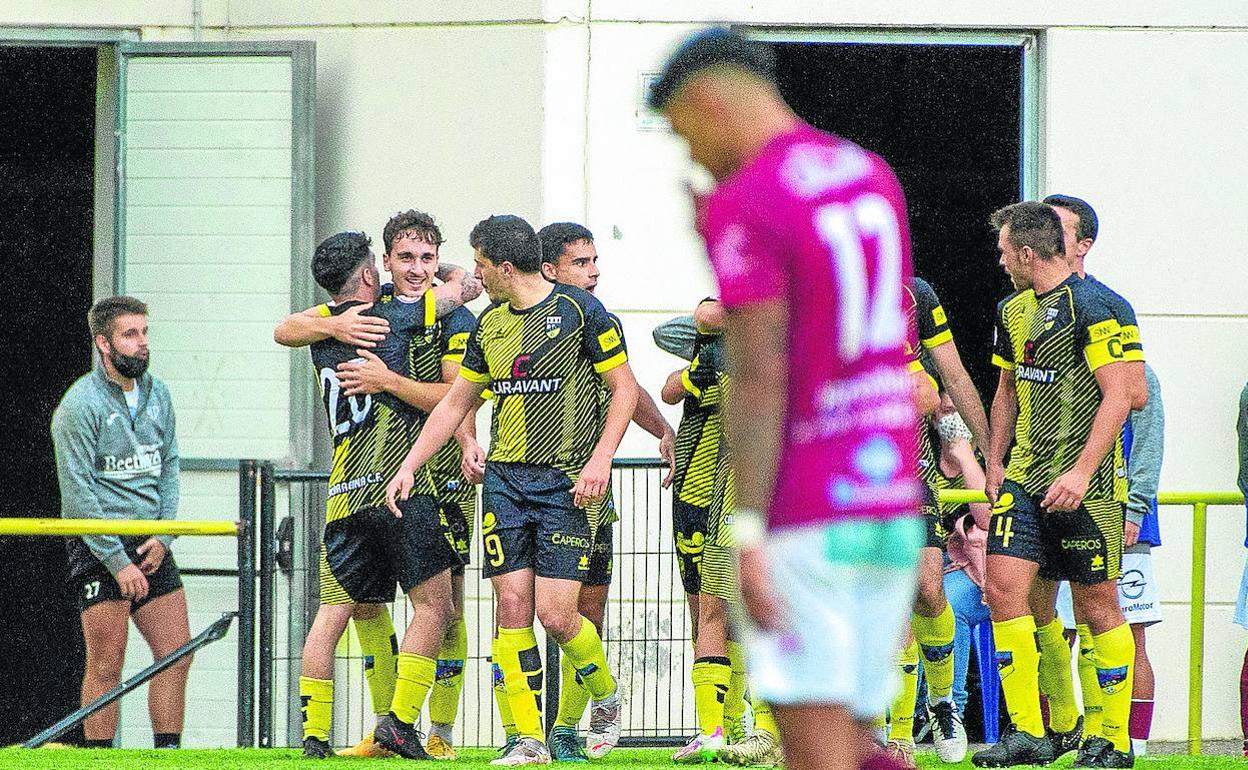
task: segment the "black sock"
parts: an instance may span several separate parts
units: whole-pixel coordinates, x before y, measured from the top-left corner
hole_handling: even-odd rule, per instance
[[[176,749],[180,748],[181,738],[181,733],[156,733],[154,736],[154,747],[157,749]]]
[[[108,739],[84,739],[82,745],[83,748],[89,748],[93,749],[100,748],[114,748],[114,738],[110,738]]]

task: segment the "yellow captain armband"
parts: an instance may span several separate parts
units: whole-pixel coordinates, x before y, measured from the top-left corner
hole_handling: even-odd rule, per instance
[[[1125,361],[1144,361],[1145,359],[1138,326],[1132,325],[1125,325],[1121,327],[1120,339],[1121,338]]]
[[[1126,355],[1120,337],[1115,336],[1098,341],[1085,346],[1084,355],[1090,370],[1094,371],[1109,364],[1127,361]],[[1142,360],[1142,356],[1138,360]]]
[[[322,317],[328,317],[332,315],[332,310],[328,304],[319,304],[315,309],[318,315]]]
[[[487,384],[491,381],[491,377],[487,374],[476,372],[462,365],[459,370],[459,376],[471,382],[478,384]]]

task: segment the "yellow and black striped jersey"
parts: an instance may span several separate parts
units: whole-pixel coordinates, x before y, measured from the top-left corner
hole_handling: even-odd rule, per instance
[[[386,485],[399,468],[427,415],[387,393],[351,397],[342,394],[336,366],[357,359],[355,347],[330,338],[311,345],[311,356],[320,384],[334,445],[327,498],[327,522],[342,519],[363,508],[384,505]],[[453,336],[450,324],[437,320],[433,293],[429,291],[413,301],[385,294],[365,313],[387,319],[391,330],[377,347],[377,354],[390,369],[411,377],[410,361],[442,355]],[[431,473],[423,469],[416,477],[415,494],[434,494],[435,487]],[[323,315],[338,314],[360,303],[348,302],[335,306],[321,305],[318,309]],[[419,380],[441,382],[440,369],[436,376]]]
[[[1073,274],[1055,288],[1039,296],[1032,289],[1014,293],[999,303],[994,338],[993,364],[1014,374],[1018,403],[1015,443],[1005,477],[1022,485],[1029,494],[1042,495],[1055,480],[1073,466],[1084,447],[1102,397],[1094,372],[1105,364],[1145,360],[1136,319],[1130,304],[1093,279],[1082,279]],[[1085,500],[1125,500],[1126,485],[1121,436],[1091,478]]]
[[[937,492],[947,489],[965,489],[965,481],[960,473],[952,477],[946,476],[940,468],[941,440],[937,431],[926,424],[920,432],[920,454],[919,464],[921,480],[933,490]],[[965,508],[964,504],[948,503],[940,503],[941,514],[951,514]]]
[[[720,412],[720,389],[718,377],[722,364],[722,339],[717,335],[699,333],[695,339],[693,359],[681,374],[681,380],[686,392],[682,414],[675,440],[675,471],[672,488],[675,498],[687,504],[708,509],[712,500],[719,446],[722,432],[722,418]]]
[[[409,376],[420,382],[442,382],[442,367],[445,362],[462,363],[467,341],[477,322],[472,312],[461,306],[439,320],[441,345],[435,346],[423,344],[414,337],[408,349]],[[432,474],[439,498],[462,499],[475,498],[475,487],[462,472],[462,450],[457,441],[451,440],[436,452],[427,464]],[[419,426],[423,427],[428,416],[419,411]],[[432,292],[426,292],[430,305],[434,304]]]
[[[733,519],[732,514],[735,508],[735,479],[729,442],[726,433],[721,433],[717,448],[715,468],[711,498],[707,519],[706,541],[724,547],[733,547],[735,543],[732,530]],[[721,399],[727,400],[731,377],[721,369],[716,375]]]
[[[487,387],[495,398],[491,427],[490,461],[553,466],[576,475],[589,459],[601,435],[602,375],[628,361],[622,336],[599,301],[587,292],[564,284],[555,284],[549,296],[534,306],[517,312],[506,303],[491,306],[480,315],[477,328],[469,338],[459,376]]]

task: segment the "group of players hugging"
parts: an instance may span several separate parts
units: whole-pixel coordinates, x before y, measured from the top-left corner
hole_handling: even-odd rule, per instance
[[[320,607],[305,644],[301,679],[305,756],[330,757],[333,653],[349,622],[358,636],[377,725],[348,755],[450,759],[466,653],[463,577],[481,484],[482,572],[492,582],[496,605],[491,653],[496,705],[509,738],[495,765],[583,762],[605,756],[620,740],[621,694],[603,653],[603,619],[612,569],[611,459],[631,421],[656,437],[672,471],[674,543],[693,624],[697,735],[673,756],[678,763],[781,764],[780,720],[790,741],[803,705],[840,692],[860,724],[892,712],[884,757],[913,768],[916,677],[921,665],[936,751],[943,762],[961,762],[968,746],[954,690],[957,622],[942,582],[949,567],[976,573],[989,611],[1010,725],[999,742],[973,755],[977,767],[1046,764],[1073,750],[1081,767],[1128,767],[1135,758],[1128,730],[1137,665],[1136,639],[1120,608],[1118,584],[1126,541],[1135,542],[1155,488],[1160,404],[1130,304],[1082,269],[1096,235],[1096,214],[1084,201],[1063,195],[1006,206],[991,217],[1003,266],[1017,290],[998,304],[992,360],[1001,374],[989,416],[961,362],[945,312],[931,286],[917,277],[898,290],[909,293],[909,353],[913,400],[924,414],[914,427],[910,403],[850,420],[905,415],[898,437],[918,433],[926,539],[913,526],[915,478],[884,441],[854,456],[865,478],[898,481],[906,518],[832,527],[828,540],[785,546],[826,548],[816,558],[849,566],[861,577],[861,625],[882,627],[893,604],[907,635],[829,636],[822,651],[802,631],[774,636],[760,656],[738,637],[742,590],[755,574],[739,560],[745,536],[759,543],[740,466],[732,456],[747,454],[720,409],[745,379],[726,347],[733,309],[775,288],[760,245],[757,264],[746,261],[748,202],[712,236],[734,190],[757,169],[812,163],[797,183],[835,191],[838,178],[883,185],[856,210],[829,202],[822,212],[852,214],[878,233],[905,208],[886,165],[847,143],[799,123],[777,97],[766,59],[728,32],[696,39],[673,58],[652,100],[722,183],[702,228],[723,293],[653,331],[658,347],[687,361],[661,387],[663,402],[684,407],[675,433],[631,372],[621,323],[594,296],[599,277],[593,234],[582,225],[556,222],[537,231],[517,215],[491,215],[470,232],[474,274],[438,261],[442,235],[432,217],[416,210],[397,214],[383,227],[382,261],[393,282],[383,284],[369,238],[360,232],[339,232],[316,247],[311,272],[333,301],[285,318],[274,332],[277,342],[310,347],[334,443],[320,570]],[[681,117],[723,104],[724,115],[752,104],[783,129],[729,185],[699,150],[720,140]],[[557,721],[547,736],[540,713],[543,670],[533,617],[562,650]],[[1060,581],[1070,583],[1084,713],[1075,699],[1069,642],[1055,607]],[[971,509],[938,504],[935,490],[980,482],[992,504]],[[823,394],[825,401],[873,396],[892,381],[862,379]],[[1129,489],[1122,434],[1138,420],[1135,454],[1151,458]],[[410,623],[398,641],[387,608],[397,583],[412,604]],[[860,488],[819,476],[819,494],[849,510]],[[776,584],[790,612],[838,601]],[[488,456],[476,439],[476,411],[493,401]],[[902,673],[903,685],[891,709],[885,709],[894,689],[871,672]],[[485,288],[492,304],[476,318],[462,306]],[[840,328],[840,356],[863,342]],[[415,729],[426,700],[431,728],[427,739]],[[908,246],[892,268],[901,282]],[[863,307],[838,308],[846,324]],[[945,552],[951,536],[961,548],[951,561]],[[588,707],[588,734],[577,732]]]

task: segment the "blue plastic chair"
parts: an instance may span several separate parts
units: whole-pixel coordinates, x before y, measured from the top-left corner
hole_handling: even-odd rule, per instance
[[[1000,680],[996,664],[996,652],[991,622],[983,622],[974,626],[971,630],[980,679],[983,717],[984,741],[990,745],[999,741],[999,722]]]

